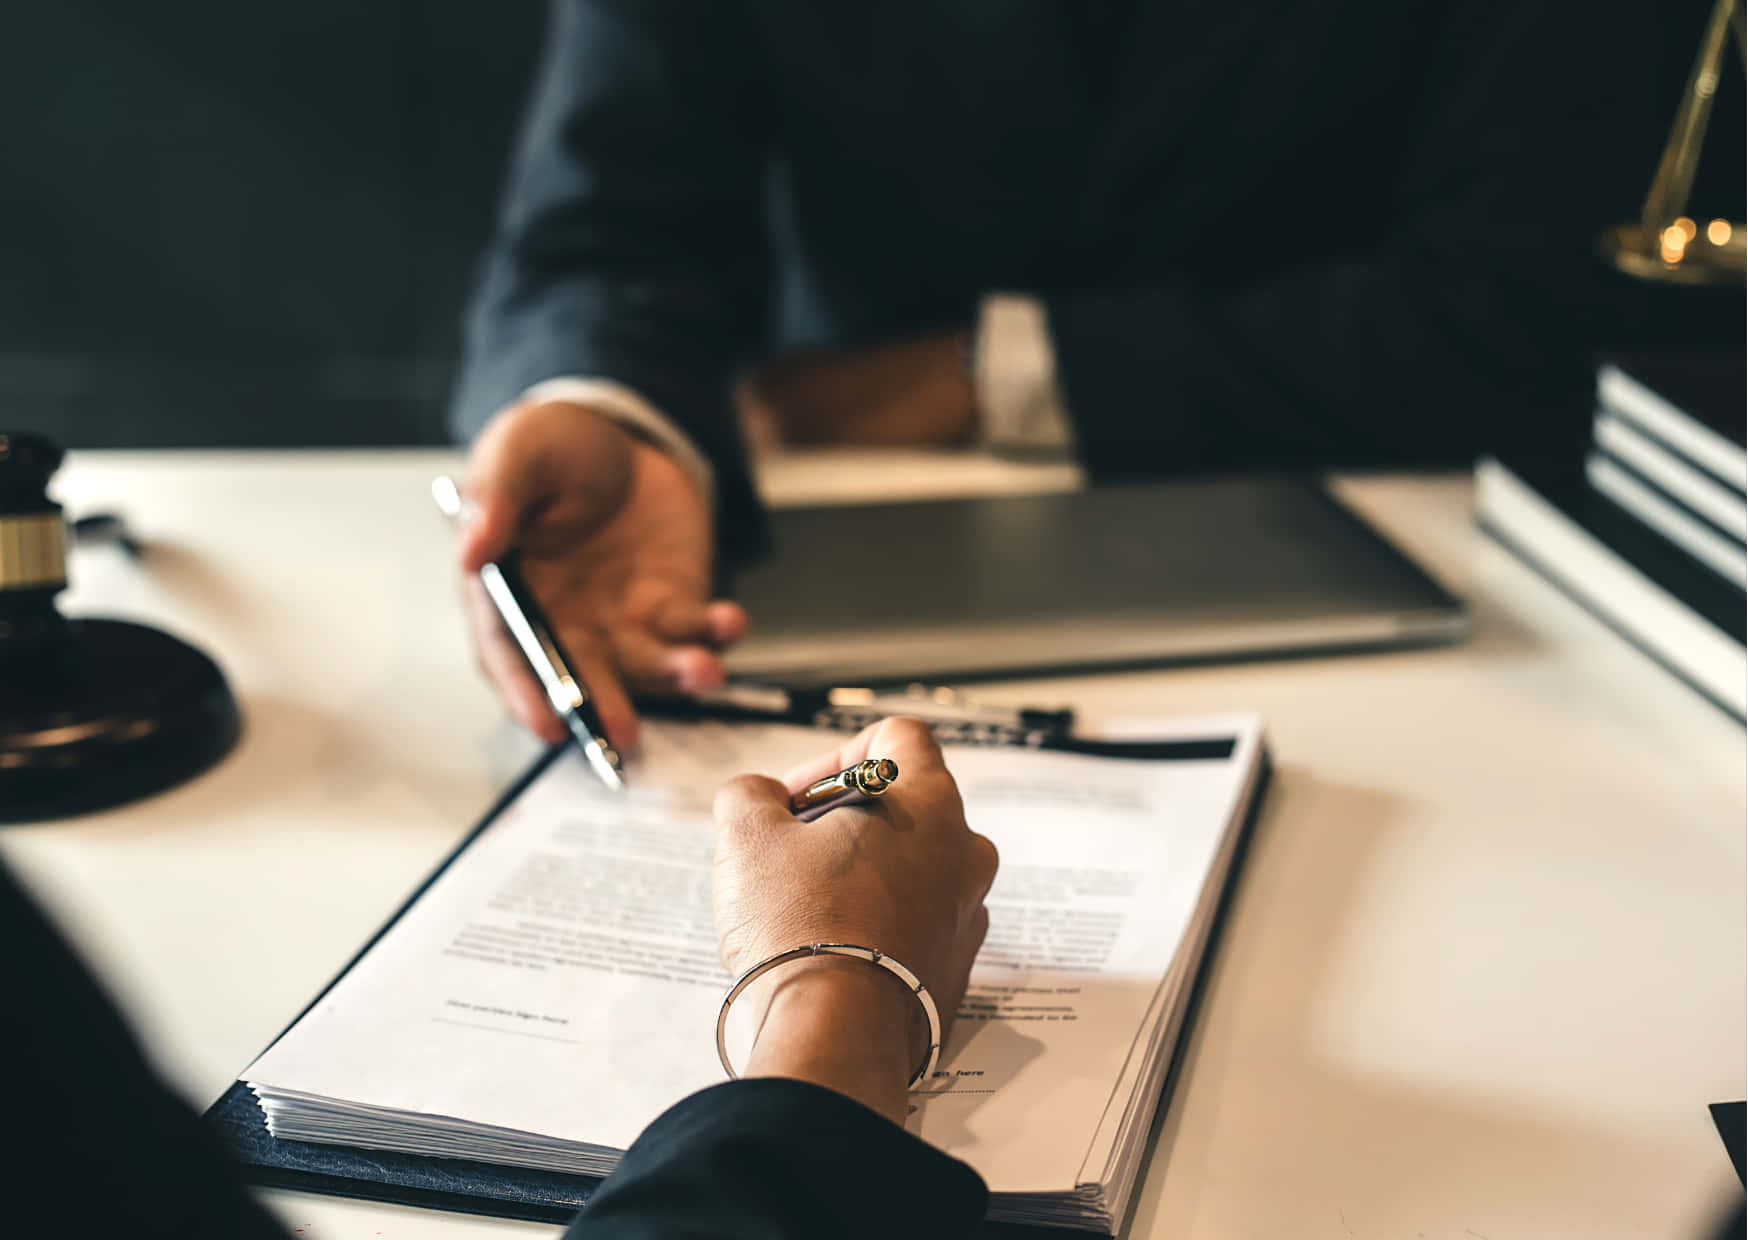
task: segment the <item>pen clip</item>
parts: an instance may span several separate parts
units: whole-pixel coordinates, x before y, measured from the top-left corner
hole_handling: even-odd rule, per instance
[[[883,718],[904,714],[924,722],[942,743],[1036,747],[1067,737],[1073,726],[1072,710],[1042,710],[977,704],[949,687],[912,684],[901,691],[886,691],[864,688],[842,687],[825,691],[825,703],[815,712],[815,723],[845,730],[858,730]]]
[[[733,717],[811,722],[814,726],[855,732],[885,718],[902,715],[920,719],[944,743],[1039,746],[1065,740],[1073,730],[1073,710],[1016,708],[978,704],[949,688],[914,684],[903,689],[881,690],[870,688],[791,689],[734,681],[691,697],[687,704],[668,703],[677,714],[719,711]]]
[[[908,715],[924,723],[942,744],[1038,748],[1059,739],[1064,733],[1048,727],[1028,726],[1019,722],[954,718],[934,718],[925,712],[910,710],[883,710],[843,706],[823,708],[813,718],[814,725],[840,731],[857,732],[872,724],[895,715]]]

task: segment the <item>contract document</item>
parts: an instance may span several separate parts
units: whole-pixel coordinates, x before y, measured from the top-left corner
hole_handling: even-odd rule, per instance
[[[691,722],[650,724],[624,793],[605,789],[575,753],[556,758],[474,838],[342,977],[243,1074],[273,1137],[604,1176],[648,1123],[686,1095],[722,1080],[713,1031],[728,976],[718,958],[711,911],[712,797],[724,779],[748,771],[777,775],[843,739],[808,727]],[[1248,716],[1162,722],[1151,737],[1231,741],[1224,757],[1150,760],[1015,748],[949,746],[946,758],[963,794],[968,823],[998,845],[1001,867],[988,899],[990,929],[934,1076],[913,1090],[912,1132],[971,1164],[992,1188],[992,1217],[1110,1231],[1124,1216],[1215,909],[1265,766],[1261,725]]]

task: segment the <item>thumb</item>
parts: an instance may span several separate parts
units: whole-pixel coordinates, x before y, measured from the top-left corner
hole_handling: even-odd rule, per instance
[[[630,488],[633,460],[631,439],[612,420],[595,410],[563,401],[513,407],[498,415],[480,435],[470,453],[463,492],[474,514],[463,530],[460,548],[463,569],[470,572],[511,549],[535,518],[559,514],[573,533],[592,527],[621,506]]]
[[[742,844],[754,843],[771,831],[793,827],[797,821],[789,810],[789,792],[783,784],[763,775],[742,775],[726,782],[716,795],[713,812],[719,838]]]
[[[488,562],[503,558],[512,549],[520,522],[521,512],[499,493],[480,490],[469,485],[460,520],[457,550],[462,571],[469,574],[477,572]]]
[[[537,503],[537,470],[538,442],[518,410],[510,410],[493,420],[482,433],[470,453],[462,489],[463,501],[458,550],[463,572],[477,572],[486,562],[503,557],[512,549],[527,512]]]

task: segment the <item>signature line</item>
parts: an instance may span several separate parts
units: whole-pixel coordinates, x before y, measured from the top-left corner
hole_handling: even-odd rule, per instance
[[[440,1016],[430,1017],[434,1022],[457,1026],[473,1028],[497,1033],[528,1037],[574,1044],[582,1044],[582,1040],[578,1039],[504,1028],[478,1023],[458,1020]]]

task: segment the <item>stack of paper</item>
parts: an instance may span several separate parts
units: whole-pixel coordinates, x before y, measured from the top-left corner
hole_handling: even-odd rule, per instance
[[[650,726],[626,795],[606,792],[572,756],[552,764],[434,882],[428,890],[246,1074],[274,1136],[595,1175],[608,1173],[644,1126],[679,1099],[722,1078],[714,1050],[715,1015],[727,978],[717,958],[710,906],[711,797],[724,778],[750,769],[777,774],[841,739],[804,728],[691,724]],[[910,1130],[975,1166],[992,1188],[991,1217],[1109,1231],[1124,1217],[1242,822],[1256,794],[1264,755],[1259,723],[1250,717],[1175,721],[1152,736],[1231,740],[1228,756],[1159,761],[1009,749],[954,748],[948,752],[971,825],[996,841],[1003,865],[989,899],[991,929],[935,1077],[917,1089]]]

